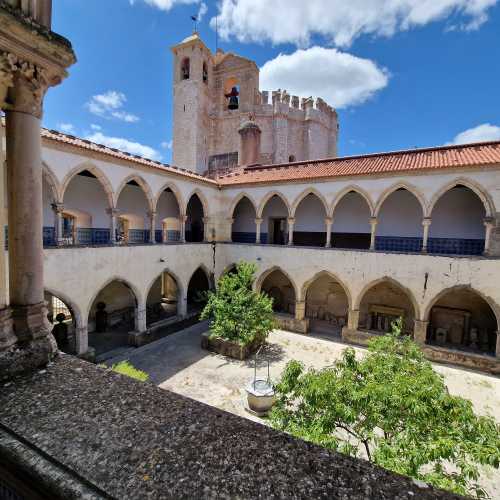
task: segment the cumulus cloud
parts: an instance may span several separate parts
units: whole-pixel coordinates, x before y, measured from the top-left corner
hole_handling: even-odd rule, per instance
[[[98,131],[90,135],[86,136],[86,139],[93,142],[124,151],[150,159],[155,160],[161,160],[161,155],[154,148],[137,142],[131,141],[125,138],[108,136]]]
[[[135,123],[141,119],[137,116],[124,110],[123,108],[127,100],[126,95],[113,89],[102,94],[93,95],[86,105],[87,109],[93,114],[107,119],[111,119],[113,118],[128,123]]]
[[[312,35],[317,34],[325,36],[338,46],[348,46],[357,38],[363,35],[385,36],[390,37],[397,32],[425,25],[435,21],[453,17],[454,24],[459,19],[459,26],[469,30],[479,28],[488,18],[488,10],[500,0],[306,0],[273,0],[271,9],[269,0],[222,0],[219,5],[218,22],[220,36],[226,39],[234,37],[240,41],[261,42],[267,39],[274,43],[292,43],[302,46],[308,46]],[[210,24],[215,27],[215,17]]]
[[[460,133],[456,136],[451,144],[462,144],[491,141],[500,140],[500,126],[495,126],[488,123],[484,123],[472,128],[466,130]]]
[[[386,69],[378,67],[372,60],[359,58],[332,48],[315,47],[308,49],[300,49],[289,55],[281,54],[264,64],[260,73],[261,88],[269,90],[286,89],[289,94],[304,97],[313,96],[323,98],[329,104],[337,108],[342,108],[362,103],[388,84],[389,76]]]
[[[63,132],[69,134],[75,134],[75,128],[73,124],[69,123],[60,123],[58,126],[59,129]]]
[[[93,130],[97,131],[102,130],[102,127],[99,125],[95,124],[91,124],[90,127]]]
[[[173,143],[173,141],[171,140],[169,141],[165,141],[161,143],[161,147],[164,149],[172,149]]]
[[[151,6],[155,7],[161,10],[168,11],[176,5],[183,4],[196,4],[200,3],[200,0],[142,0],[147,4]],[[132,5],[136,4],[138,0],[129,0],[129,3]]]

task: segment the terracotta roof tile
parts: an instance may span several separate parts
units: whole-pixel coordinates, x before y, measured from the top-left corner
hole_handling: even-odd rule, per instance
[[[463,167],[477,167],[500,166],[500,141],[473,144],[410,150],[346,157],[273,165],[253,166],[247,167],[241,171],[238,176],[229,174],[218,178],[219,185],[224,186],[243,184],[269,183],[280,181],[304,181],[317,179],[385,173],[408,172]]]

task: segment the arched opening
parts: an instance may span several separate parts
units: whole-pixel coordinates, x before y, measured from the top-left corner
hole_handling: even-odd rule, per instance
[[[365,198],[356,191],[350,191],[342,197],[336,206],[333,213],[332,242],[332,246],[336,248],[359,249],[370,249],[371,232],[370,223],[371,210]]]
[[[148,212],[150,209],[149,203],[144,191],[137,181],[132,179],[123,188],[119,194],[117,202],[117,208],[119,212],[117,227],[117,241],[126,244],[139,244],[149,242],[149,229]]]
[[[281,197],[277,195],[273,195],[267,202],[262,212],[261,243],[267,243],[277,245],[283,245],[287,243],[288,239],[288,223],[287,219],[289,214],[288,208]]]
[[[210,291],[210,281],[205,271],[200,266],[193,274],[188,284],[187,297],[187,302],[188,314],[200,313],[206,303],[205,292]]]
[[[203,82],[207,84],[208,82],[208,67],[206,61],[203,62],[202,72],[202,76]]]
[[[238,79],[235,77],[231,77],[226,80],[224,87],[224,95],[226,99],[226,106],[228,110],[235,110],[239,109],[240,91],[240,85]]]
[[[306,303],[306,316],[310,321],[310,327],[311,331],[328,334],[340,338],[342,327],[347,324],[349,305],[349,301],[346,293],[342,285],[333,277],[326,272],[317,276],[315,280],[308,286],[305,299]]]
[[[366,330],[372,333],[384,334],[392,330],[391,323],[399,318],[403,318],[403,333],[412,337],[414,329],[415,311],[411,299],[403,288],[391,281],[386,281],[377,282],[365,292],[362,298],[359,308],[359,323],[358,328],[361,330]]]
[[[97,355],[128,345],[128,333],[135,329],[135,313],[137,305],[136,297],[130,287],[125,283],[118,280],[114,280],[101,289],[94,300],[90,309],[88,324],[89,338],[89,345],[95,349]]]
[[[470,288],[458,287],[447,291],[439,297],[430,310],[427,338],[427,343],[453,349],[480,354],[495,355],[498,325],[496,317],[490,305],[476,292]]]
[[[233,242],[246,243],[256,243],[256,227],[255,223],[256,215],[256,211],[254,206],[250,200],[245,196],[240,199],[233,212],[232,239]]]
[[[65,190],[63,203],[64,207],[62,226],[62,239],[65,244],[95,245],[100,244],[106,244],[110,242],[110,221],[107,212],[109,206],[108,197],[102,184],[93,173],[88,170],[83,170],[73,177]]]
[[[289,278],[280,270],[276,269],[269,274],[263,281],[261,287],[261,291],[264,292],[273,299],[273,308],[275,312],[295,315],[295,310],[296,296],[294,287]]]
[[[50,324],[51,331],[57,343],[58,348],[63,352],[72,354],[76,352],[76,319],[71,307],[58,297],[45,290],[44,296],[47,306],[47,317]]]
[[[296,161],[296,159],[295,155],[290,155],[288,160],[290,164],[291,163]]]
[[[176,280],[174,276],[167,272],[163,272],[154,282],[147,296],[146,311],[147,311],[146,320],[148,327],[155,323],[177,316],[178,312],[179,292],[179,288]]]
[[[376,230],[376,249],[384,251],[419,252],[422,250],[423,237],[423,228],[422,224],[423,216],[423,210],[419,201],[416,196],[405,188],[399,188],[391,193],[383,202],[377,216],[378,223]]]
[[[173,191],[169,188],[166,188],[161,194],[158,200],[157,209],[155,239],[158,242],[176,242],[180,240],[180,231],[181,227],[179,202]]]
[[[445,254],[474,255],[480,255],[484,250],[485,226],[484,228],[485,208],[480,198],[468,187],[461,185],[457,185],[442,195],[434,206],[431,214],[432,222],[429,229],[428,253]]]
[[[52,207],[56,200],[54,197],[53,190],[48,181],[44,174],[42,184],[43,210],[43,241],[44,247],[56,246],[55,231],[55,214]]]
[[[191,197],[188,203],[186,213],[187,219],[185,229],[185,238],[187,242],[204,242],[204,211],[202,202],[196,193],[191,196]]]
[[[324,204],[321,201],[314,193],[308,193],[300,202],[295,211],[295,220],[293,241],[294,245],[305,246],[325,246],[326,240],[325,224],[326,212]]]
[[[186,80],[190,78],[190,59],[188,58],[184,58],[181,63],[181,70],[180,79],[182,80]]]

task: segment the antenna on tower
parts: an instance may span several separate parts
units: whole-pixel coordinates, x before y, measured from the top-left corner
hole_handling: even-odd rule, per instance
[[[193,15],[191,16],[190,16],[192,21],[194,22],[194,32],[197,32],[198,18],[198,16],[197,15]]]

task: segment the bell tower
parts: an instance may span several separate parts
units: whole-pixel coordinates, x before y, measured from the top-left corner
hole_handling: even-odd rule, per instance
[[[173,54],[173,92],[173,165],[190,170],[201,174],[207,171],[208,165],[209,137],[209,109],[211,90],[213,86],[213,62],[212,55],[197,33],[195,32],[171,49]]]

